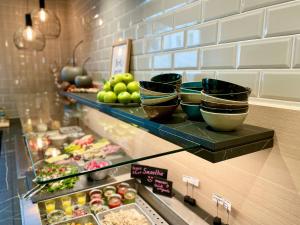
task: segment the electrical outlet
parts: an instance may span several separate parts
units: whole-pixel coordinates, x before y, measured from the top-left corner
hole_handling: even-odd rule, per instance
[[[199,187],[199,183],[200,183],[199,179],[191,176],[182,175],[184,176],[182,178],[183,182],[191,184],[196,187]]]
[[[223,207],[230,212],[231,210],[231,202],[223,198]]]

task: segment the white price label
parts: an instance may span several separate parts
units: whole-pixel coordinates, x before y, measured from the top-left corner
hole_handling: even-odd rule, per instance
[[[231,211],[231,202],[227,201],[229,200],[223,199],[223,206],[226,210]]]
[[[212,200],[216,203],[220,204],[218,205],[223,205],[223,198],[220,196],[216,194],[213,194],[212,196]]]
[[[182,180],[184,181],[182,182],[189,183],[190,183],[190,181],[192,177],[190,176],[183,175]]]
[[[182,179],[183,181],[183,182],[191,184],[196,187],[199,187],[199,183],[200,183],[199,179],[195,178],[195,177],[183,175]]]

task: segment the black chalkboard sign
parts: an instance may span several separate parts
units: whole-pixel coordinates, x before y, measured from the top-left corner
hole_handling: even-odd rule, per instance
[[[141,178],[142,176],[143,167],[145,166],[137,164],[132,164],[131,167],[131,177],[134,178]]]
[[[172,188],[173,182],[165,179],[155,177],[154,179],[153,188],[153,192],[157,194],[163,195],[168,197],[172,197]]]
[[[167,178],[168,171],[169,170],[160,168],[145,166],[137,164],[132,164],[131,167],[131,177],[136,178],[140,178],[142,183],[143,184],[147,186],[151,186],[153,185],[154,177],[163,178]]]
[[[144,185],[149,186],[153,186],[154,179],[155,177],[162,178],[166,179],[167,177],[168,171],[169,170],[160,168],[144,166],[141,179],[141,183]]]

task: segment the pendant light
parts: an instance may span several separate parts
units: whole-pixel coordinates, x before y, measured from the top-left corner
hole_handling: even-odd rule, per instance
[[[51,39],[58,38],[60,34],[61,30],[61,25],[59,20],[55,13],[50,10],[45,8],[45,0],[39,0],[39,6],[40,8],[33,11],[32,13],[33,27],[37,28],[38,29],[44,34],[46,39]]]
[[[25,27],[22,27],[17,30],[14,34],[14,43],[17,48],[23,50],[33,50],[42,51],[45,47],[46,43],[44,35],[37,29],[32,26],[32,22],[31,15],[29,14],[25,14]]]

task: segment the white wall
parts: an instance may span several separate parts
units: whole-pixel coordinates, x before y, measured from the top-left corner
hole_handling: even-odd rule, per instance
[[[95,74],[95,78],[108,77],[111,49],[112,43],[120,39],[133,38],[133,47],[131,69],[137,79],[146,80],[158,73],[171,71],[183,74],[185,81],[198,80],[205,76],[215,77],[248,86],[252,88],[252,97],[259,99],[270,99],[290,101],[295,103],[300,101],[300,92],[298,88],[300,81],[300,18],[300,1],[276,0],[150,0],[118,0],[113,1],[103,0],[76,1],[72,1],[73,25],[73,40],[86,39],[86,44],[82,48],[81,57],[91,56],[92,60],[88,64],[88,69]]]
[[[131,68],[137,79],[149,80],[152,75],[162,72],[174,71],[184,74],[184,80],[198,80],[204,76],[216,77],[250,86],[253,90],[253,98],[259,100],[265,99],[285,100],[289,106],[299,104],[300,96],[299,86],[300,82],[299,57],[300,9],[300,1],[274,0],[208,0],[204,1],[172,0],[73,0],[71,6],[73,26],[72,31],[72,45],[82,38],[85,42],[78,55],[83,58],[89,56],[93,57],[86,66],[95,79],[109,78],[110,57],[112,43],[120,39],[133,38],[133,48]],[[300,117],[298,111],[251,106],[246,123],[274,129],[276,133],[275,143],[273,148],[214,164],[185,152],[151,160],[144,163],[169,169],[169,177],[174,183],[175,188],[185,194],[186,186],[181,180],[182,175],[192,175],[200,178],[201,183],[200,188],[194,190],[198,205],[210,213],[215,214],[216,208],[211,199],[212,193],[218,193],[232,201],[233,209],[229,224],[234,225],[300,225],[300,181],[299,177],[300,165],[299,137]],[[226,212],[220,209],[220,216],[226,222]]]

